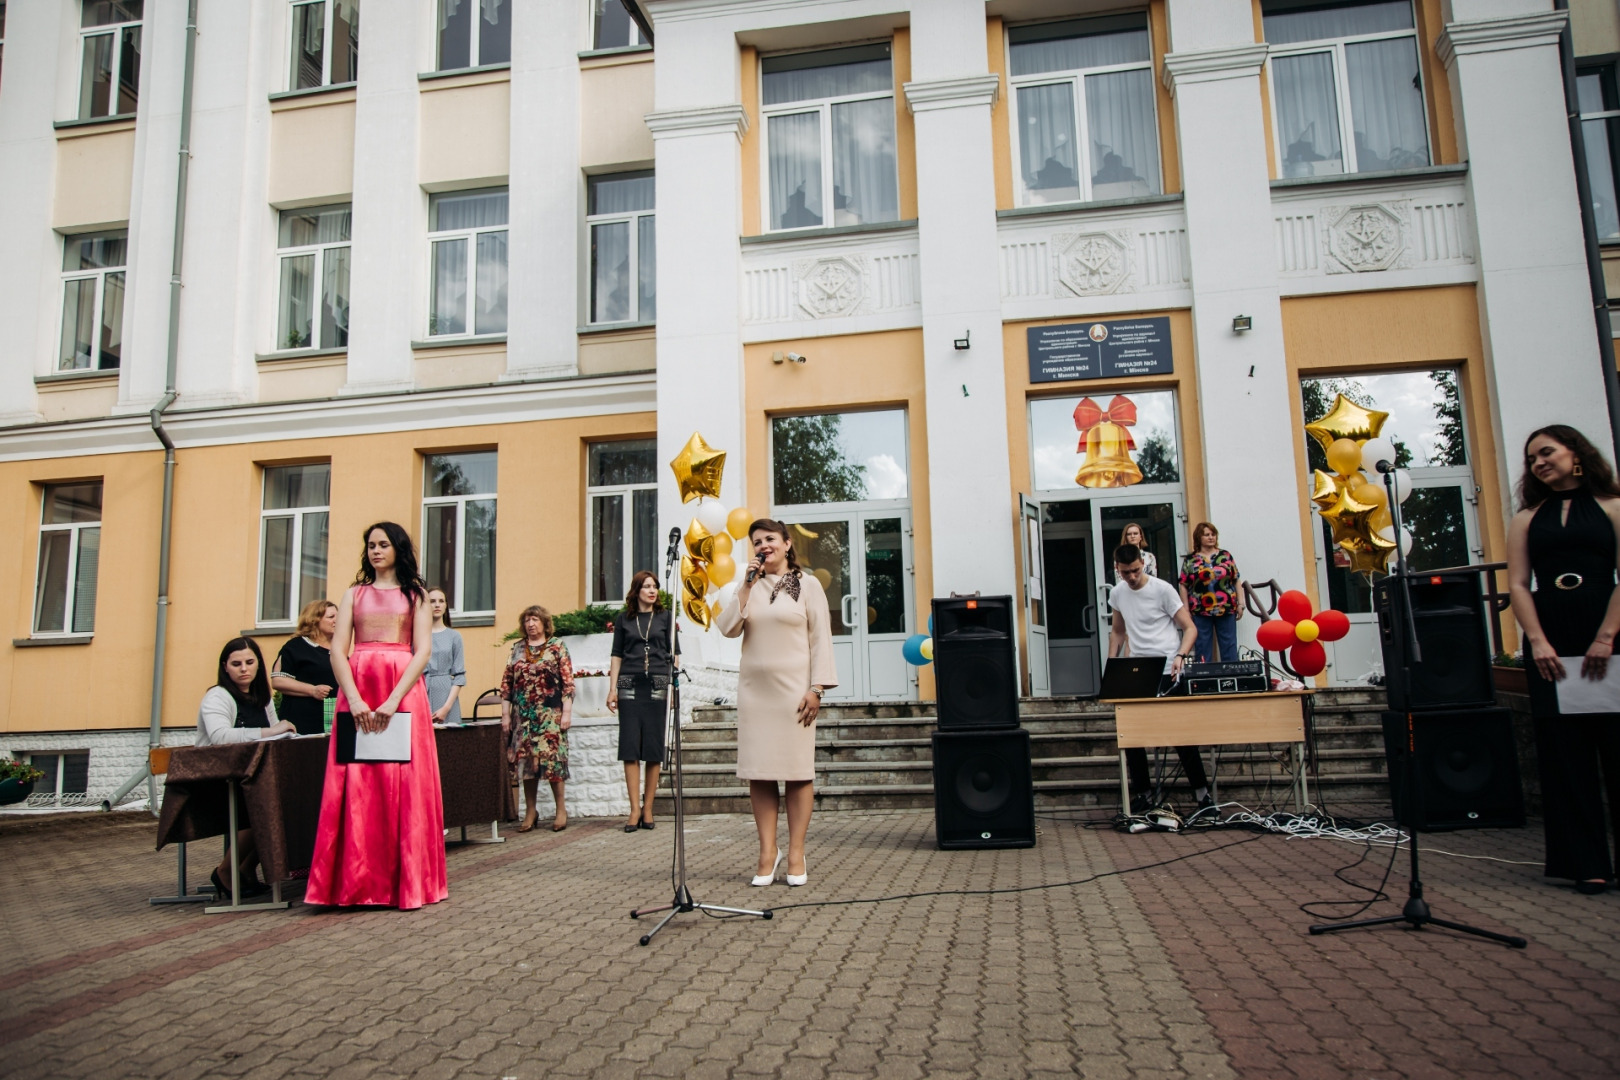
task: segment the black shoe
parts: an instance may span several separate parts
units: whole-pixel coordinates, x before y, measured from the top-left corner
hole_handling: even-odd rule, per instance
[[[262,896],[271,892],[270,886],[259,880],[255,874],[250,876],[241,883],[242,895],[244,899]]]
[[[223,900],[228,899],[231,895],[228,885],[221,880],[217,869],[211,872],[210,881],[216,892],[217,898]]]
[[[1129,811],[1131,816],[1142,816],[1156,805],[1148,794],[1139,794],[1132,797]]]
[[[1583,880],[1575,882],[1575,889],[1580,893],[1586,895],[1598,895],[1604,893],[1609,887],[1607,881],[1587,881]]]
[[[652,830],[656,828],[656,823],[643,821],[639,823],[638,828],[645,830]]]
[[[1207,793],[1199,799],[1195,811],[1186,819],[1189,823],[1196,819],[1201,819],[1200,824],[1212,823],[1219,818],[1218,809],[1211,795]]]

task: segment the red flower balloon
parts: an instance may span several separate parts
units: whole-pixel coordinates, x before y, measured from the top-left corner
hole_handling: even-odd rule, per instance
[[[1278,618],[1265,623],[1257,630],[1257,642],[1268,652],[1289,651],[1289,664],[1300,676],[1313,676],[1325,669],[1327,656],[1322,643],[1339,640],[1349,632],[1350,624],[1346,614],[1333,609],[1314,612],[1309,597],[1301,591],[1291,590],[1282,594],[1278,603]]]

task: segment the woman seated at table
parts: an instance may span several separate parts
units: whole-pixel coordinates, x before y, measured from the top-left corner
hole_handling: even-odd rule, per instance
[[[252,639],[238,636],[227,642],[219,656],[216,684],[205,693],[199,706],[196,746],[211,746],[252,741],[296,731],[293,725],[277,717],[260,649]],[[253,868],[258,859],[251,827],[238,830],[237,844],[243,895],[258,895],[268,888],[259,882]],[[211,882],[221,895],[230,895],[228,853],[211,875]]]

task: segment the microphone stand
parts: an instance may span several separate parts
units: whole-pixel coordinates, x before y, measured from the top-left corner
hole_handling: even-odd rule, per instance
[[[671,902],[633,909],[629,914],[632,919],[661,912],[669,913],[638,940],[643,947],[678,914],[695,911],[718,913],[723,917],[748,915],[768,920],[773,918],[773,911],[736,908],[699,902],[694,899],[687,885],[682,749],[678,702],[680,670],[672,661],[669,688],[666,698],[665,725],[671,765],[671,779],[674,807],[674,893]],[[677,525],[671,529],[666,554],[665,580],[672,602],[668,651],[674,660],[680,609],[680,583],[675,576],[682,534]]]
[[[1405,923],[1416,931],[1432,925],[1499,942],[1520,949],[1528,947],[1525,939],[1434,917],[1424,897],[1419,871],[1417,832],[1418,774],[1415,747],[1415,722],[1408,695],[1408,707],[1406,711],[1405,798],[1410,865],[1408,898],[1400,915],[1313,925],[1308,928],[1311,936],[1357,928]],[[1410,687],[1411,663],[1423,663],[1413,618],[1399,504],[1395,489],[1395,467],[1387,461],[1379,461],[1375,467],[1383,475],[1396,543],[1396,577],[1400,590],[1400,602],[1391,605],[1391,616],[1399,623],[1406,640],[1400,676],[1404,686]]]

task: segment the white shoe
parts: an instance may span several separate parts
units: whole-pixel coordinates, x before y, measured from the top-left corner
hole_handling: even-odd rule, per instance
[[[755,887],[762,887],[771,885],[775,881],[776,872],[783,859],[783,852],[779,849],[770,872],[764,875],[755,875],[751,880],[750,884]]]
[[[791,887],[797,887],[806,885],[808,880],[807,864],[806,862],[805,873],[796,875],[788,872],[785,876],[786,883]]]

